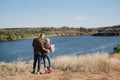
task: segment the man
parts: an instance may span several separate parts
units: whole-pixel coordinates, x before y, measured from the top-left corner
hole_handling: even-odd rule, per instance
[[[41,61],[43,57],[44,53],[42,52],[46,51],[49,52],[49,50],[45,49],[44,46],[43,40],[45,35],[44,34],[40,34],[40,36],[39,37],[34,39],[32,44],[34,52],[34,58],[33,69],[33,73],[35,73],[36,67],[37,60],[38,62],[37,74],[38,74],[42,73],[40,71],[41,65]]]

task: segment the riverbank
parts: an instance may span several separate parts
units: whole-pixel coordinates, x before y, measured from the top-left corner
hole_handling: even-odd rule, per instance
[[[116,54],[110,55],[106,53],[107,54],[101,54],[97,53],[95,54],[93,56],[93,54],[77,56],[61,56],[53,58],[52,61],[53,72],[50,74],[44,74],[44,73],[43,65],[42,64],[42,69],[41,71],[43,74],[38,75],[36,74],[32,74],[32,67],[33,61],[23,62],[18,62],[8,63],[0,62],[0,79],[3,80],[114,80],[119,80],[120,78],[120,55],[118,54]]]
[[[96,33],[91,36],[120,36],[120,32],[116,32],[112,33],[113,32],[109,33],[105,33],[107,32],[103,33]]]
[[[41,34],[39,33],[44,33],[46,35],[55,35],[59,36],[74,35],[88,34],[92,34],[96,32],[92,29],[82,28],[75,28],[65,27],[67,26],[59,28],[48,27],[34,28],[10,28],[0,29],[0,41],[14,40],[27,38],[28,37],[36,37],[34,36]]]
[[[113,25],[115,26],[103,27],[98,28],[94,29],[98,32],[96,33],[94,33],[93,36],[120,36],[120,25]]]

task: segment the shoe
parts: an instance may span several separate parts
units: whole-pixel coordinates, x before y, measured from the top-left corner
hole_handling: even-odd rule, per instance
[[[34,69],[32,73],[35,74],[35,70]]]
[[[45,74],[49,73],[49,70],[46,69],[45,72]]]
[[[38,75],[39,75],[39,72],[35,73]]]
[[[49,72],[50,74],[52,71],[52,69],[50,69]]]
[[[42,74],[41,72],[38,72],[36,73],[37,75]]]

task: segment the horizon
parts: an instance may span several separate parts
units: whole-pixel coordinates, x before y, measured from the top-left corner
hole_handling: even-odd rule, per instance
[[[16,29],[22,28],[20,29],[29,28],[61,28],[65,26],[56,27],[52,26],[53,27],[45,27],[41,26],[43,27],[7,27],[1,28],[0,26],[0,29],[13,29],[18,28]],[[83,26],[79,27],[77,27],[73,26],[75,27],[66,26],[66,27],[71,28],[84,28],[88,29],[101,28],[107,28],[117,26],[119,26],[119,24],[117,25],[106,26],[98,27],[81,27]]]
[[[1,0],[0,3],[0,29],[3,28],[26,28],[49,27],[53,27],[57,28],[61,27],[66,26],[77,28],[81,27],[90,28],[108,27],[110,26],[119,25],[120,23],[120,4],[119,6],[120,0],[81,0],[58,0],[49,0],[51,1],[45,0]]]
[[[65,26],[56,27],[52,26],[53,27],[49,27],[45,26],[47,27],[13,27],[1,28],[0,26],[0,29],[12,29],[19,28],[17,29],[22,28],[20,29],[27,28],[61,28]],[[82,27],[74,27],[66,26],[64,27],[73,28],[84,28],[89,29],[102,28],[107,28],[117,26],[119,26],[119,24],[117,25],[106,26],[96,27],[89,27],[91,28],[87,27],[89,28],[85,27],[80,26]]]

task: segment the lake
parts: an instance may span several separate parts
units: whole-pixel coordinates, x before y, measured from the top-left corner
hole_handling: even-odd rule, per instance
[[[85,36],[57,36],[49,37],[51,40],[51,44],[54,44],[55,46],[55,51],[50,53],[51,58],[52,57],[64,55],[80,55],[89,54],[93,54],[97,52],[104,53],[108,53],[113,52],[113,48],[119,43],[120,43],[120,36],[94,36],[89,35]],[[0,61],[8,62],[19,61],[24,61],[28,60],[33,59],[33,53],[32,44],[33,38],[29,39],[18,40],[12,41],[0,42]]]

